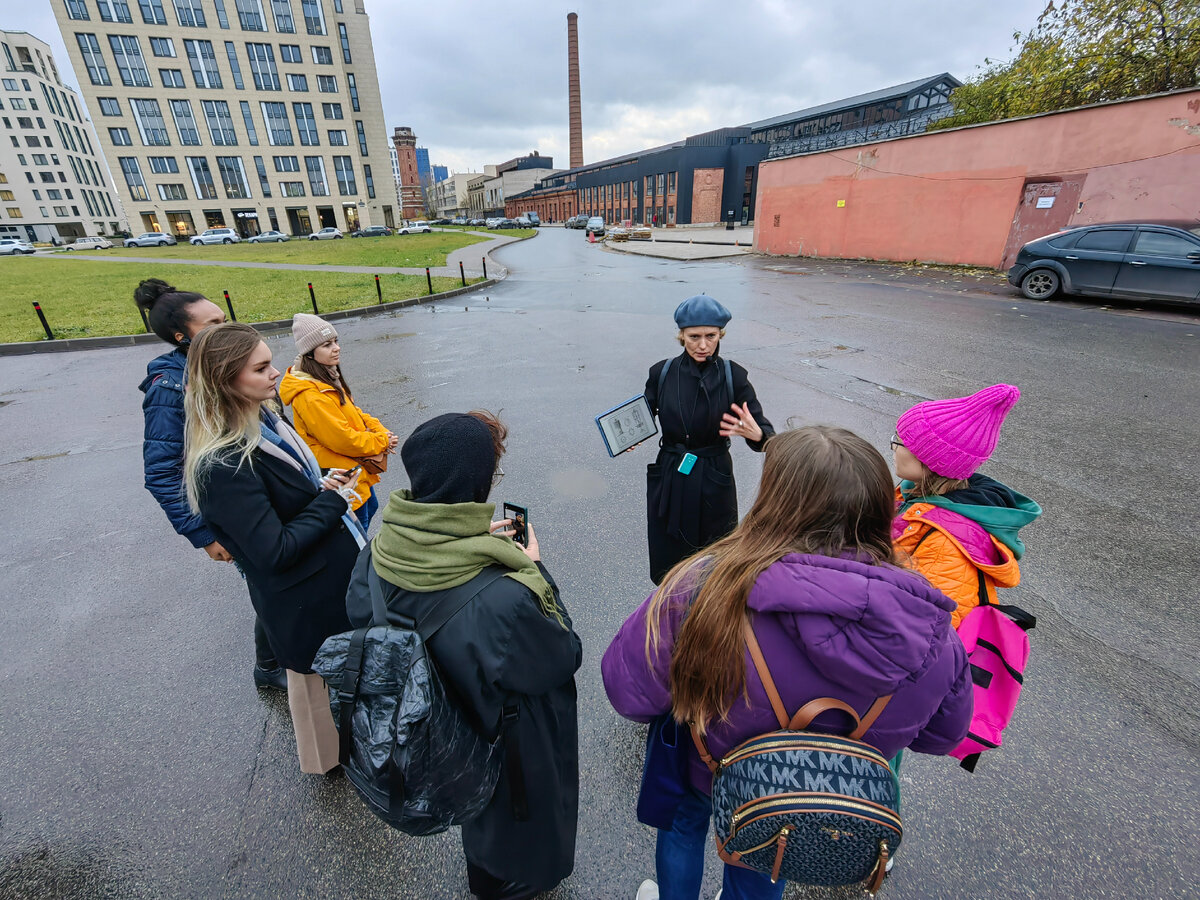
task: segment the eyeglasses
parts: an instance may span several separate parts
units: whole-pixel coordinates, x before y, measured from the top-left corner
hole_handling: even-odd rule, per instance
[[[498,486],[504,477],[505,473],[501,467],[499,465],[492,477],[492,487]]]
[[[894,451],[899,448],[904,448],[905,446],[901,440],[899,439],[898,435],[893,435],[890,442],[890,446],[893,452]]]

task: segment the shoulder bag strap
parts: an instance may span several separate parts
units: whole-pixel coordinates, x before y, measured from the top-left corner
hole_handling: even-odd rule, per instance
[[[673,361],[672,357],[665,360],[665,361],[658,380],[656,403],[657,408],[661,408],[662,404],[662,400],[667,379],[667,375]]]
[[[726,412],[735,401],[735,396],[732,372],[731,363],[728,359],[723,359],[723,367],[725,378],[725,385],[728,391],[728,402],[722,412]]]

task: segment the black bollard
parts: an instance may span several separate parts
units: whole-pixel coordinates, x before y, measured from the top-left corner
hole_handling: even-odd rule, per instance
[[[462,286],[466,287],[465,272],[464,265],[462,261],[460,261],[460,277],[462,284]]]
[[[52,341],[56,339],[38,302],[34,301],[32,304],[39,318],[47,336],[47,339]]]
[[[313,284],[311,282],[307,285],[309,291],[313,309],[315,315],[319,315]]]
[[[376,286],[378,299],[381,305],[383,301],[382,298],[382,294],[380,281],[380,277],[377,273],[374,277],[375,285]]]
[[[425,269],[427,277],[428,292],[431,296],[433,292],[430,270],[429,266]]]
[[[487,278],[486,257],[482,257],[483,277],[485,281]]]
[[[228,290],[223,292],[228,307],[231,321],[236,322],[238,321],[236,316]]]

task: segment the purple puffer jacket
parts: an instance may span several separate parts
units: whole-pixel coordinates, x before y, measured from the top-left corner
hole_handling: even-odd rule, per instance
[[[791,554],[769,567],[758,578],[748,598],[754,631],[789,714],[813,698],[832,697],[845,701],[862,715],[878,696],[894,695],[864,739],[889,758],[904,748],[931,754],[946,754],[964,740],[973,710],[973,689],[964,648],[951,626],[952,601],[916,575],[903,570],[840,558]],[[652,667],[648,665],[645,652],[647,599],[624,623],[603,657],[602,674],[608,697],[619,715],[644,723],[670,709],[669,662],[687,600],[679,602],[671,602]],[[768,699],[747,651],[745,658],[750,705],[739,697],[729,712],[729,722],[711,724],[706,741],[715,758],[751,737],[779,728]],[[691,784],[710,794],[712,777],[691,746]],[[843,714],[827,713],[813,727],[818,730],[847,732],[849,721]]]

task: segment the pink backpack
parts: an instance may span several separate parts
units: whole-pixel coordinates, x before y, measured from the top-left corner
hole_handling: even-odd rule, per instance
[[[1037,618],[1018,607],[991,603],[988,597],[984,575],[979,571],[980,604],[963,619],[957,631],[967,651],[974,683],[974,711],[967,738],[951,753],[967,771],[973,772],[982,752],[999,747],[1002,742],[1002,733],[1012,716],[1023,685],[1023,673],[1029,657],[1030,647],[1027,631],[1035,627]]]

